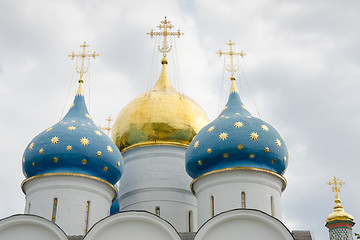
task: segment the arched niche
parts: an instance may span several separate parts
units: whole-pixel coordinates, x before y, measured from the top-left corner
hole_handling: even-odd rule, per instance
[[[10,217],[0,220],[0,239],[3,240],[25,239],[48,240],[68,240],[66,234],[55,224],[45,218],[33,215],[24,215],[20,214],[18,215],[14,215]]]
[[[217,215],[203,224],[195,236],[194,240],[216,240],[220,239],[225,240],[264,240],[262,239],[271,240],[295,240],[291,233],[281,221],[261,211],[253,209],[234,209]]]
[[[145,239],[150,240],[181,240],[179,234],[171,224],[159,217],[154,214],[144,211],[125,211],[110,216],[100,221],[93,226],[87,234],[83,240],[91,240],[114,239],[115,236],[124,240],[141,240]]]

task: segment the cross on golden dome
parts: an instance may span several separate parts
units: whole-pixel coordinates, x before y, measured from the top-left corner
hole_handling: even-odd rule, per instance
[[[234,66],[234,56],[241,56],[241,58],[242,58],[247,55],[247,54],[242,51],[238,53],[233,50],[233,45],[235,45],[235,43],[231,42],[231,40],[230,39],[228,43],[225,44],[229,45],[229,50],[228,52],[224,52],[220,50],[216,53],[220,55],[218,56],[221,57],[223,55],[229,55],[230,57],[230,65],[229,65],[225,67],[231,74],[231,79],[234,79],[235,81],[234,73],[239,70],[239,68],[238,66]]]
[[[85,67],[85,58],[88,58],[92,57],[95,59],[96,56],[100,56],[95,51],[91,54],[90,55],[86,49],[86,48],[90,46],[88,45],[85,40],[82,45],[79,46],[82,48],[82,53],[78,52],[80,53],[76,54],[73,51],[71,54],[67,55],[72,58],[72,60],[76,57],[81,58],[81,62],[80,69],[78,66],[76,69],[77,71],[80,75],[79,83],[84,83],[83,76],[88,70],[88,67]]]
[[[171,23],[171,21],[168,21],[166,15],[164,21],[160,21],[162,22],[157,26],[160,30],[164,30],[160,32],[154,32],[152,28],[149,34],[148,32],[147,35],[150,35],[152,39],[153,36],[163,36],[163,38],[162,47],[158,46],[158,50],[162,53],[163,53],[163,57],[166,58],[168,52],[169,53],[171,51],[172,47],[170,44],[170,47],[168,41],[167,37],[170,36],[178,36],[178,38],[182,35],[184,35],[184,33],[181,33],[179,29],[177,32],[172,32],[168,30],[170,30],[174,27]]]
[[[332,187],[332,191],[336,193],[336,195],[337,197],[340,192],[340,190],[343,184],[344,186],[345,182],[343,182],[343,181],[339,179],[334,176],[334,178],[327,183],[328,185]]]

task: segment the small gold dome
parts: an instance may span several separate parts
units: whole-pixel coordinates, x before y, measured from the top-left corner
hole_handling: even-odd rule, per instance
[[[112,138],[118,147],[122,152],[135,147],[146,145],[175,145],[187,147],[193,138],[209,121],[206,114],[200,106],[191,99],[181,94],[174,89],[169,81],[166,68],[167,60],[163,58],[162,63],[163,67],[159,78],[156,84],[150,91],[139,96],[129,103],[118,115],[112,129]]]
[[[336,205],[334,208],[334,212],[329,215],[328,215],[326,223],[327,221],[327,223],[337,220],[353,221],[354,220],[353,216],[349,214],[344,211],[342,206],[340,204],[341,201],[338,195],[336,195],[335,200]]]

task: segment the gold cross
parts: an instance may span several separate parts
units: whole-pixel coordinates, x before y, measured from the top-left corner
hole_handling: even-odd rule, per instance
[[[106,130],[107,132],[108,137],[111,129],[110,124],[112,120],[113,122],[113,120],[110,115],[108,119],[105,120],[108,121],[108,126],[103,128],[103,126],[102,128],[100,124],[99,127],[99,128],[103,130]]]
[[[83,77],[84,74],[88,71],[88,67],[85,67],[85,58],[88,57],[92,57],[95,59],[96,56],[100,56],[95,51],[91,54],[89,54],[86,50],[87,46],[88,47],[90,46],[84,41],[85,42],[81,45],[80,46],[82,49],[82,53],[76,54],[73,51],[72,54],[67,55],[72,58],[72,60],[76,57],[82,58],[81,59],[81,66],[76,68],[77,71],[80,75],[79,83],[83,83],[84,82]]]
[[[184,35],[184,33],[181,33],[179,29],[177,32],[171,32],[167,30],[171,30],[174,26],[170,23],[172,22],[168,21],[166,15],[164,21],[161,21],[161,25],[160,23],[159,26],[157,26],[160,30],[163,29],[163,31],[161,32],[154,32],[152,28],[151,31],[151,32],[146,34],[151,36],[151,38],[154,36],[163,36],[164,38],[161,48],[160,46],[158,46],[158,50],[162,53],[163,53],[163,57],[166,58],[168,52],[169,53],[171,51],[172,47],[171,44],[169,47],[168,43],[167,36],[178,36],[178,38],[182,35]]]
[[[343,181],[339,179],[334,176],[334,178],[327,183],[328,185],[332,187],[332,191],[336,193],[336,195],[337,197],[340,192],[340,190],[343,184],[344,186],[345,182],[343,182]]]
[[[221,57],[223,55],[229,55],[230,57],[230,65],[226,66],[226,68],[230,73],[231,71],[231,77],[234,77],[234,73],[239,70],[239,69],[238,65],[236,68],[234,65],[234,56],[238,56],[238,55],[242,57],[242,58],[247,55],[247,54],[242,51],[239,53],[235,52],[232,47],[232,46],[236,44],[230,41],[232,40],[229,40],[229,43],[225,43],[230,46],[228,47],[230,48],[228,52],[224,52],[220,50],[216,53],[220,55],[218,56]]]

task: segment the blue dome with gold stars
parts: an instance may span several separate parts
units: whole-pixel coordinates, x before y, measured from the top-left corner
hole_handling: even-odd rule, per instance
[[[31,141],[25,150],[22,163],[24,176],[29,177],[49,173],[67,173],[84,174],[103,179],[114,185],[120,179],[123,169],[122,156],[120,152],[108,136],[101,131],[95,124],[89,114],[85,102],[82,86],[82,82],[80,82],[79,89],[72,105],[65,117],[59,122],[41,133]]]
[[[232,78],[230,95],[227,105],[219,116],[212,122],[203,128],[195,137],[190,144],[186,152],[186,172],[193,178],[197,178],[203,174],[217,170],[229,168],[250,168],[270,170],[281,175],[283,174],[288,164],[288,151],[282,136],[270,125],[262,120],[251,115],[243,104],[238,93],[235,83],[235,78]]]

